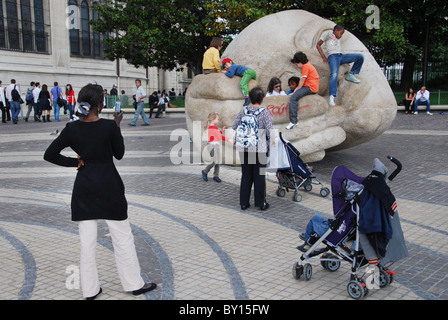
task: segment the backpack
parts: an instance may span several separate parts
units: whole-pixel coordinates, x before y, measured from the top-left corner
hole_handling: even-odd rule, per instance
[[[244,114],[241,119],[237,127],[235,137],[235,146],[243,148],[247,148],[256,147],[258,144],[259,139],[258,136],[258,121],[257,117],[261,112],[265,110],[264,108],[260,108],[254,112],[249,111],[246,106],[244,109]]]
[[[16,89],[16,85],[15,85],[11,92],[11,96],[13,101],[20,101],[20,97],[21,98],[19,93]]]
[[[32,103],[34,99],[33,96],[32,91],[33,93],[34,88],[28,88],[26,96],[26,99],[25,99],[27,103],[28,104]]]

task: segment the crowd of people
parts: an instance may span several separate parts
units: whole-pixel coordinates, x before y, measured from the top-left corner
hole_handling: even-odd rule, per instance
[[[60,113],[69,114],[70,122],[78,119],[75,114],[76,96],[71,84],[67,84],[64,91],[59,85],[58,82],[54,82],[51,90],[47,84],[43,84],[31,80],[29,88],[26,89],[25,100],[23,98],[20,86],[17,84],[15,79],[11,79],[10,84],[4,88],[0,79],[0,106],[2,113],[2,123],[6,123],[11,120],[13,124],[18,124],[19,120],[19,116],[21,113],[25,122],[28,122],[33,111],[33,118],[35,122],[52,122],[52,110],[53,112],[54,121],[60,122]]]
[[[52,88],[45,84],[39,82],[31,81],[29,87],[24,92],[17,83],[15,79],[11,79],[10,84],[4,87],[0,79],[0,107],[2,114],[2,123],[7,123],[18,124],[20,114],[25,123],[32,119],[36,122],[50,122],[54,121],[59,122],[61,113],[69,116],[70,122],[80,119],[76,114],[76,95],[72,85],[68,84],[63,88],[60,87],[58,82],[54,82]],[[175,99],[176,95],[173,88],[168,93],[166,90],[160,91],[155,91],[150,95],[148,100],[150,109],[149,117],[151,119],[155,108],[157,110],[155,118],[165,117],[167,107],[176,107],[176,105],[170,103],[170,99]],[[141,81],[138,79],[140,85],[137,87],[136,92],[133,96],[136,113],[140,102],[142,102],[142,110],[139,110],[138,115],[142,114],[146,96],[144,89],[141,85]],[[103,107],[112,109],[115,105],[108,105],[112,100],[107,97],[116,96],[116,101],[119,101],[117,84],[113,84],[109,94],[107,89],[103,89]],[[144,120],[144,125],[149,125],[149,121]],[[131,122],[131,125],[135,125],[136,119]],[[125,95],[124,89],[120,94]],[[137,93],[141,95],[137,98]]]

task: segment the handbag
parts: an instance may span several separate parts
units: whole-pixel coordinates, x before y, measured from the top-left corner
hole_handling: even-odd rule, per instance
[[[57,100],[57,104],[61,107],[63,107],[65,105],[64,101],[65,100],[60,97],[58,97]]]

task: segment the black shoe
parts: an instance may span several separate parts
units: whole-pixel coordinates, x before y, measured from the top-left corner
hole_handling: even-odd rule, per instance
[[[148,123],[143,123],[142,126],[150,126],[150,124]]]
[[[245,97],[245,101],[243,105],[244,106],[246,106],[250,104],[250,98],[249,97]]]
[[[102,293],[102,289],[101,286],[99,292],[95,295],[91,297],[87,297],[86,300],[94,300],[98,295]]]
[[[307,252],[311,247],[306,241],[303,245],[296,247],[299,251],[303,252]]]
[[[265,211],[263,210],[267,210],[270,206],[269,203],[265,202],[261,207],[260,205],[260,210]]]
[[[132,291],[133,295],[139,295],[150,291],[156,288],[158,286],[154,283],[145,283],[145,285],[140,289]]]
[[[28,122],[28,118],[23,119],[26,121],[24,122]]]
[[[208,181],[207,173],[203,170],[202,171],[202,177],[204,181]]]
[[[248,205],[241,205],[241,210],[245,210],[249,208],[250,206],[250,204],[246,204]]]

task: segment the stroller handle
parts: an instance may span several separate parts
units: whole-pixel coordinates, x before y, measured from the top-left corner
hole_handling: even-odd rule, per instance
[[[400,161],[397,159],[391,156],[387,156],[387,158],[397,166],[397,167],[393,172],[388,178],[389,181],[392,181],[398,174],[402,169],[402,165]]]

